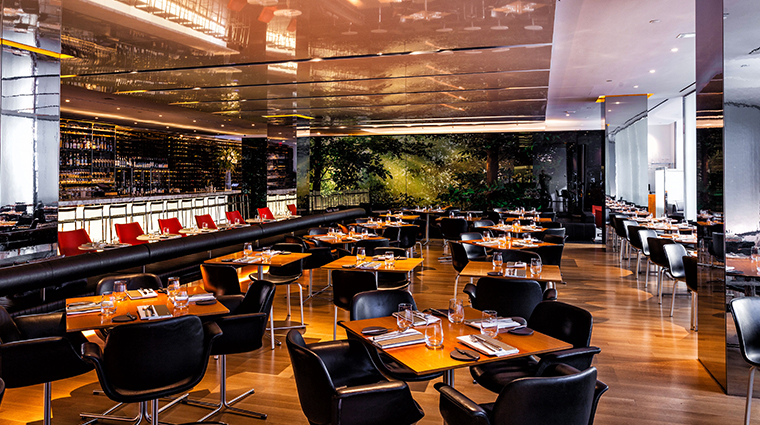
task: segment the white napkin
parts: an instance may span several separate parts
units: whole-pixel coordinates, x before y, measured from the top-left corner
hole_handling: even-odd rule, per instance
[[[497,341],[498,345],[504,346],[509,348],[501,348],[498,350],[491,349],[493,348],[473,339],[471,335],[464,335],[457,337],[457,340],[466,345],[486,355],[500,357],[518,353],[518,349]],[[486,336],[480,336],[487,340],[494,341]]]
[[[215,299],[214,295],[211,293],[203,293],[201,294],[196,294],[189,297],[189,302],[193,302],[204,301]]]

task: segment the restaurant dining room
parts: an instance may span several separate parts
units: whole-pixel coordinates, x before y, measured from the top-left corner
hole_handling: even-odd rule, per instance
[[[611,1],[576,0],[5,0],[3,4],[0,102],[0,424],[176,423],[279,424],[718,424],[760,421],[754,382],[760,346],[760,302],[755,285],[760,279],[760,65],[756,61],[760,3],[732,0]]]

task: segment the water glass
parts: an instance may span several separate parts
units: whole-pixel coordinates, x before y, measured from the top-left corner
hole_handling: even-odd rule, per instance
[[[101,302],[100,306],[101,310],[101,315],[106,316],[113,315],[116,311],[116,301],[115,296],[111,293],[104,293],[101,297]]]
[[[174,276],[168,278],[167,287],[167,295],[172,302],[174,302],[174,297],[175,299],[176,293],[180,287],[180,279],[179,277],[175,277]]]
[[[357,265],[358,265],[364,262],[366,258],[366,254],[365,247],[357,247],[356,250],[356,259]]]
[[[452,298],[449,302],[448,315],[448,319],[451,323],[458,324],[462,323],[464,320],[464,309],[463,300],[456,298]]]
[[[399,331],[403,332],[407,330],[412,326],[413,322],[413,311],[412,304],[408,303],[400,303],[398,306],[398,311],[397,324]]]
[[[113,293],[115,301],[119,302],[125,300],[127,297],[126,291],[127,289],[127,280],[116,280],[113,284]]]
[[[541,259],[537,258],[532,258],[531,261],[530,268],[531,274],[536,275],[540,274],[542,270],[542,264]]]
[[[175,307],[180,309],[185,308],[188,306],[189,297],[186,286],[181,286],[175,293],[174,299],[174,303]]]
[[[162,231],[164,235],[168,235],[170,232],[169,228],[168,227],[164,227],[162,230]]]
[[[440,320],[436,320],[435,322],[428,322],[426,325],[424,335],[425,343],[428,348],[435,349],[439,349],[443,347],[443,329],[442,324]]]
[[[493,255],[492,261],[494,269],[501,269],[501,268],[503,264],[503,260],[502,253],[500,252],[494,252]]]
[[[384,261],[387,268],[391,268],[395,267],[395,260],[394,253],[392,252],[386,252],[385,254]]]
[[[484,231],[483,234],[483,241],[486,242],[490,242],[491,236],[489,232],[488,231]]]
[[[243,251],[244,257],[248,258],[249,257],[253,255],[253,247],[252,243],[245,243],[244,246]]]
[[[207,222],[203,222],[202,224],[202,228],[205,230],[209,229],[208,228],[208,224]]]
[[[369,236],[369,232],[367,228],[363,228],[362,231],[362,239],[367,239]]]
[[[263,262],[264,264],[268,264],[271,260],[272,256],[272,252],[270,248],[265,248],[262,252],[262,256]]]
[[[497,323],[498,316],[497,312],[493,310],[485,310],[482,312],[481,329],[481,333],[490,337],[495,338],[498,334],[498,321]]]

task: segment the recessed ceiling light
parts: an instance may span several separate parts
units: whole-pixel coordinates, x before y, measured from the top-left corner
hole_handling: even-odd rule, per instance
[[[649,23],[652,24],[658,23],[662,22],[658,19],[652,19],[654,20],[650,20]]]
[[[442,28],[436,29],[436,32],[444,33],[453,31],[453,29],[451,28],[447,28],[444,23],[444,26]]]
[[[686,33],[679,33],[676,38],[693,38],[697,35],[693,32],[690,32]]]
[[[608,110],[608,112],[612,112],[612,110]]]
[[[616,102],[613,104],[619,105],[620,103],[621,102]]]
[[[115,109],[119,110],[122,108],[118,107]]]
[[[194,87],[193,90],[199,90],[202,88],[198,87]]]
[[[680,49],[676,48],[673,48],[672,47],[671,52],[676,52]]]
[[[510,48],[500,48],[492,50],[493,53],[500,53],[510,51]]]
[[[540,25],[536,25],[533,19],[531,19],[531,25],[528,25],[524,27],[524,29],[532,31],[536,31],[543,30],[543,27]]]
[[[569,115],[571,114],[566,114],[567,117],[571,116]]]
[[[222,124],[221,123],[221,127],[224,127],[226,125]]]
[[[648,72],[650,73],[654,73],[657,71],[653,69]]]
[[[171,127],[167,126],[165,127],[168,129]]]
[[[95,117],[93,118],[97,120],[98,118],[99,117]]]
[[[137,123],[139,122],[134,122],[135,125],[139,124]]]
[[[480,54],[483,52],[479,50],[469,50],[464,52],[466,54]]]
[[[194,124],[196,121],[197,120],[193,120]]]
[[[163,115],[159,114],[159,117],[163,117]]]
[[[639,86],[638,85],[634,85],[633,88],[638,88]]]

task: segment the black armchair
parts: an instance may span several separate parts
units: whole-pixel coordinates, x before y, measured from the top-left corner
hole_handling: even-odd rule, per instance
[[[374,273],[369,271],[357,271],[335,270],[332,273],[334,316],[334,325],[333,340],[337,339],[338,308],[350,311],[352,307],[353,300],[355,295],[362,292],[376,290],[378,289],[376,277]]]
[[[509,425],[592,425],[599,399],[608,389],[607,385],[597,379],[597,370],[593,367],[581,372],[570,366],[559,364],[549,368],[539,377],[519,379],[508,384],[500,393],[495,403],[479,405],[474,402],[455,389],[442,383],[435,384],[435,388],[440,392],[440,411],[447,425],[488,425],[492,424]]]
[[[4,308],[0,306],[0,375],[8,388],[16,388],[44,384],[44,424],[49,425],[52,417],[51,398],[52,382],[83,374],[91,370],[91,366],[78,356],[78,347],[87,340],[81,333],[66,333],[64,312],[24,316],[13,319]]]
[[[118,280],[127,280],[127,290],[146,289],[160,289],[164,287],[160,279],[157,275],[148,273],[137,273],[135,274],[131,274],[108,276],[101,279],[97,284],[95,294],[101,294],[111,292],[113,291],[113,283]]]
[[[137,419],[137,424],[148,415],[148,401],[152,401],[150,416],[154,425],[159,423],[158,412],[158,399],[189,390],[198,384],[204,376],[208,362],[213,340],[223,333],[213,321],[202,325],[200,317],[188,315],[156,322],[136,323],[115,327],[110,334],[104,348],[89,342],[82,345],[82,358],[94,366],[102,388],[107,396],[118,403],[140,403],[140,413]],[[98,418],[102,415],[81,414],[86,418]]]
[[[540,246],[535,248],[525,249],[528,251],[538,254],[541,259],[543,265],[553,265],[560,266],[564,247],[564,244],[559,244],[557,245],[550,245]]]
[[[462,244],[465,249],[469,261],[491,261],[487,254],[486,248],[481,246],[470,243],[464,243]],[[482,234],[477,232],[465,232],[460,235],[461,240],[464,241],[478,240],[483,239]]]
[[[232,295],[241,294],[240,283],[236,267],[229,265],[223,265],[201,264],[200,266],[202,277],[203,288],[208,292],[214,293],[215,296]]]
[[[389,272],[377,272],[377,288],[383,290],[391,290],[407,288],[411,282],[411,272],[407,273]],[[403,248],[399,247],[383,247],[375,249],[375,255],[384,255],[389,252],[393,253],[394,257],[403,257],[407,255],[407,251]]]
[[[598,347],[589,347],[592,330],[593,319],[589,311],[558,301],[543,301],[536,306],[528,321],[528,327],[573,345],[573,348],[556,352],[540,355],[540,360],[536,361],[531,358],[522,358],[500,361],[471,367],[470,372],[473,378],[486,389],[498,393],[510,382],[519,378],[540,376],[548,366],[558,363],[568,364],[580,370],[584,370],[590,367],[593,357],[601,351]]]
[[[507,282],[503,279],[485,277],[478,280],[477,285],[467,284],[463,291],[469,296],[472,307],[477,310],[496,310],[499,316],[509,317],[516,316],[526,319],[530,317],[534,309],[542,300],[542,288],[538,282],[529,280],[518,280]]]
[[[286,343],[294,372],[299,399],[302,409],[310,424],[317,425],[346,425],[359,424],[365,425],[410,424],[417,422],[424,416],[424,412],[414,400],[406,383],[402,381],[388,381],[375,367],[363,343],[355,340],[325,342],[306,345],[300,333],[292,329],[288,334]]]
[[[760,319],[760,297],[745,297],[732,300],[729,306],[735,325],[739,342],[741,354],[745,361],[750,364],[747,395],[745,409],[745,424],[750,424],[751,410],[755,372],[760,365]]]

